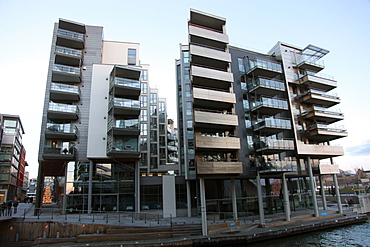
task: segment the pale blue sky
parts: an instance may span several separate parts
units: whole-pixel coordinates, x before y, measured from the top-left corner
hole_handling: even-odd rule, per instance
[[[157,85],[160,91],[160,96],[167,98],[169,109],[169,117],[176,118],[175,85],[175,59],[179,57],[179,43],[187,43],[187,23],[190,7],[226,18],[230,44],[268,51],[278,40],[301,47],[311,44],[330,50],[329,54],[324,57],[326,67],[322,72],[334,76],[338,83],[337,91],[343,102],[336,108],[341,108],[345,115],[345,120],[337,124],[342,124],[348,129],[349,137],[341,139],[334,143],[345,146],[346,156],[333,160],[344,170],[362,167],[370,170],[370,89],[368,76],[370,52],[370,2],[365,0],[320,0],[300,1],[296,0],[256,1],[247,0],[239,1],[200,1],[151,0],[137,1],[115,0],[96,1],[90,0],[66,1],[40,0],[0,0],[0,113],[20,115],[25,128],[24,143],[27,153],[28,169],[31,177],[36,177],[38,164],[37,157],[41,119],[52,35],[53,23],[63,18],[91,25],[104,26],[104,40],[135,42],[141,43],[140,56],[142,63],[151,65],[150,82],[152,86]]]

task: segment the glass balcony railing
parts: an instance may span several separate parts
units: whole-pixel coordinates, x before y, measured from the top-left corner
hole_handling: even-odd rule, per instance
[[[114,98],[114,106],[119,107],[133,108],[138,109],[140,108],[140,101],[138,100],[127,99],[119,98]]]
[[[257,67],[260,68],[271,70],[275,71],[282,72],[282,68],[280,64],[264,60],[258,59],[254,60],[249,60],[249,64],[250,68],[249,71]]]
[[[310,112],[315,111],[327,114],[342,116],[343,116],[343,114],[340,109],[334,108],[327,108],[315,106],[312,106],[314,107],[308,109],[306,113],[306,114]]]
[[[80,75],[80,68],[69,66],[57,64],[55,64],[53,68],[53,71],[57,72],[61,72],[75,75]]]
[[[167,146],[167,149],[170,151],[175,151],[173,152],[177,151],[177,147],[175,146]]]
[[[79,87],[74,85],[70,85],[59,83],[52,83],[51,86],[51,90],[60,92],[64,92],[71,93],[80,94],[80,89]]]
[[[46,126],[47,131],[49,131],[57,133],[77,134],[78,134],[78,130],[77,126],[73,126],[72,124],[61,124],[47,123],[47,128]]]
[[[73,113],[77,114],[79,112],[79,108],[75,105],[71,105],[59,103],[50,102],[49,104],[49,108],[48,109],[52,111],[55,111],[69,113]]]
[[[325,67],[324,62],[323,60],[317,59],[317,57],[311,56],[302,55],[298,60],[297,58],[297,64],[305,63],[309,63],[317,65],[323,67]]]
[[[338,85],[337,84],[335,81],[334,77],[331,75],[326,74],[322,73],[317,73],[310,71],[306,70],[308,71],[305,71],[305,74],[300,74],[299,77],[296,73],[295,75],[295,79],[298,80],[298,79],[303,77],[307,75],[315,76],[315,77],[331,80],[335,82],[330,82],[334,85]],[[328,83],[327,81],[326,83]]]
[[[333,92],[325,92],[313,89],[311,89],[306,91],[301,95],[310,94],[308,93],[312,94],[316,94],[323,97],[331,98],[336,99],[340,99],[340,97],[338,97],[337,93]]]
[[[265,160],[259,163],[258,166],[259,170],[278,170],[276,171],[283,170],[297,170],[297,161],[295,160],[280,160],[268,159],[266,162]]]
[[[245,91],[249,90],[248,89],[248,87],[246,83],[241,83],[241,89]]]
[[[138,129],[139,124],[139,120],[137,119],[127,119],[123,120],[116,120],[113,125],[113,127],[117,128],[132,129]]]
[[[243,100],[243,106],[244,110],[249,110],[250,109],[248,100]]]
[[[271,88],[279,90],[285,90],[285,86],[284,82],[270,79],[263,78],[259,78],[255,80],[248,84],[248,89],[250,90],[258,86],[262,86]]]
[[[346,128],[342,125],[332,124],[328,125],[324,124],[314,124],[307,127],[307,131],[310,131],[315,129],[327,131],[334,132],[345,133],[347,132]]]
[[[81,57],[82,55],[82,51],[80,50],[58,46],[57,45],[55,50],[58,54],[59,53],[63,54],[77,57]]]
[[[262,105],[262,106],[269,107],[285,109],[288,109],[288,102],[285,100],[271,98],[265,97],[261,97],[260,100],[259,100],[252,102],[252,110]]]
[[[259,149],[277,149],[290,150],[294,150],[294,141],[289,139],[277,139],[267,138],[261,137],[259,141],[255,143],[257,151]]]
[[[65,37],[79,40],[83,41],[84,40],[84,36],[83,34],[71,31],[62,29],[58,29],[58,35],[61,36]]]
[[[254,124],[253,128],[259,128],[265,126],[265,127],[274,128],[291,129],[291,124],[290,120],[284,119],[266,118],[264,119],[259,119],[256,124]]]
[[[140,81],[136,80],[129,79],[116,77],[114,82],[115,84],[116,85],[135,88],[140,88]]]

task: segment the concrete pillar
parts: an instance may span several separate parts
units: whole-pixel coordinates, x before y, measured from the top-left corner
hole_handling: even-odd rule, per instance
[[[323,178],[321,174],[319,177],[321,192],[322,201],[323,205],[323,209],[326,210],[327,210],[327,206],[326,199],[325,191],[323,182]]]
[[[135,170],[135,192],[134,196],[135,204],[135,212],[138,213],[140,212],[140,203],[141,205],[140,198],[140,172],[139,168],[138,161],[135,161],[135,166],[134,164]]]
[[[186,180],[186,184],[187,196],[187,213],[188,217],[191,217],[191,211],[192,207],[191,202],[191,196],[190,181],[188,180]]]
[[[236,195],[235,179],[233,178],[231,178],[231,182],[232,196],[232,202],[233,214],[233,218],[235,221],[238,220],[237,204]]]
[[[343,212],[343,211],[342,207],[340,194],[339,189],[337,178],[337,174],[333,174],[333,178],[335,189],[337,200],[338,207],[338,211],[341,215]]]
[[[208,232],[207,227],[208,229],[207,222],[206,208],[205,191],[205,187],[204,178],[199,178],[200,191],[201,203],[201,208],[202,226],[202,235],[206,236],[207,234],[208,236]]]
[[[262,189],[260,180],[260,176],[259,172],[257,172],[257,176],[256,180],[257,184],[258,202],[259,211],[260,221],[260,227],[265,227],[264,211],[263,204],[263,200]]]
[[[283,200],[285,213],[286,217],[286,221],[290,221],[290,213],[291,215],[290,207],[288,189],[286,180],[285,173],[283,173],[282,181],[282,185],[283,189],[282,188],[283,194]]]
[[[88,215],[91,215],[92,209],[92,187],[93,171],[93,161],[90,161],[89,168],[89,173],[88,190]]]
[[[63,199],[62,210],[62,214],[64,215],[66,214],[67,200],[67,178],[68,166],[68,162],[66,162],[65,165],[65,175],[64,192]],[[76,165],[75,161],[74,164],[75,165]]]
[[[162,192],[163,212],[163,217],[165,218],[176,217],[176,192],[175,187],[176,189],[175,180],[175,176],[171,175],[163,175],[162,178],[162,188],[163,194]]]
[[[42,205],[43,192],[44,182],[44,176],[42,164],[39,164],[38,176],[37,179],[36,195],[35,206],[34,215],[35,217],[38,213],[38,212]]]
[[[307,167],[309,175],[310,187],[311,187],[312,197],[314,209],[314,213],[315,217],[319,217],[319,213],[318,208],[316,195],[314,179],[312,169],[310,158],[309,157],[306,159],[307,163]]]

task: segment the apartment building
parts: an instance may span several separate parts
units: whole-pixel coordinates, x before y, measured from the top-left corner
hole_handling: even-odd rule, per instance
[[[340,169],[333,163],[333,158],[344,154],[343,147],[330,145],[331,141],[347,136],[346,128],[336,123],[344,118],[339,109],[331,107],[340,103],[340,99],[333,90],[338,86],[333,77],[320,73],[325,67],[322,59],[329,51],[313,45],[302,48],[279,42],[266,54],[231,46],[226,31],[226,19],[196,10],[191,9],[188,24],[189,44],[180,44],[180,59],[176,61],[179,122],[179,148],[180,172],[186,179],[188,211],[189,216],[200,212],[194,210],[196,204],[201,206],[202,217],[205,223],[207,212],[229,214],[236,220],[241,213],[258,214],[263,225],[265,215],[285,211],[287,220],[290,220],[290,209],[297,210],[313,209],[318,217],[318,206],[316,198],[315,179],[320,179],[322,188],[321,176],[331,174],[335,179]],[[326,208],[325,194],[322,207]],[[337,208],[341,211],[340,201]]]
[[[158,90],[149,87],[149,65],[141,63],[139,59],[140,43],[108,41],[102,40],[103,28],[98,26],[90,26],[62,19],[55,25],[54,29],[45,96],[39,151],[39,169],[36,208],[42,207],[43,182],[45,177],[54,177],[55,202],[63,209],[84,210],[82,212],[130,210],[139,212],[144,205],[141,206],[141,177],[159,180],[154,184],[159,184],[169,176],[170,182],[175,182],[173,176],[167,175],[169,170],[173,170],[177,165],[168,167],[167,126],[166,99],[158,97]]]
[[[26,151],[22,143],[22,138],[24,134],[23,126],[20,118],[18,115],[0,114],[0,203],[8,201],[18,200],[23,201],[26,194],[28,180],[28,176],[26,171],[26,167],[28,164],[25,159],[26,155]]]

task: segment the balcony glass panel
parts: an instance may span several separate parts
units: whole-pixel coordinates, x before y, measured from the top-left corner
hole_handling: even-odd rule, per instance
[[[336,99],[340,99],[340,97],[338,97],[337,93],[333,92],[325,92],[313,89],[311,89],[307,91],[302,94],[303,95],[307,93],[317,94],[323,97],[326,97]]]
[[[80,50],[69,48],[64,47],[60,46],[56,46],[55,52],[60,53],[72,56],[81,57],[82,55],[82,51]]]
[[[116,77],[115,80],[115,85],[123,86],[128,87],[136,88],[140,88],[140,82],[137,80],[135,80],[123,78]]]
[[[258,86],[263,86],[271,88],[275,88],[281,90],[285,90],[285,84],[281,81],[274,80],[270,79],[262,78],[261,77],[257,79],[252,81],[252,82],[248,84],[248,89],[250,90]]]
[[[250,70],[254,69],[256,67],[262,68],[266,69],[271,70],[282,72],[282,68],[280,64],[264,60],[258,59],[254,60],[249,60]]]
[[[277,108],[288,109],[288,102],[285,100],[276,99],[265,97],[261,97],[261,99],[254,102],[252,102],[252,108],[255,108],[261,105],[269,107],[273,107]]]
[[[83,34],[71,31],[62,29],[58,29],[58,34],[59,36],[63,36],[68,38],[77,39],[82,41],[84,40],[84,36]]]
[[[259,119],[255,125],[254,124],[254,128],[258,128],[262,126],[270,127],[274,128],[278,128],[289,129],[291,128],[291,124],[290,120],[284,119],[264,118],[266,119]]]
[[[262,161],[258,163],[258,166],[259,170],[297,170],[297,161],[295,160],[286,160],[268,159],[267,161],[263,159]]]
[[[78,128],[77,127],[70,124],[61,124],[47,123],[47,130],[50,131],[58,133],[72,133],[77,134],[78,130]]]
[[[113,146],[116,151],[139,151],[138,139],[137,137],[125,136],[124,137],[118,138],[116,138]]]
[[[119,98],[114,98],[114,106],[120,107],[135,108],[140,108],[140,101],[138,100],[125,99]]]
[[[296,73],[295,76],[295,78],[296,80],[303,77],[307,75],[309,75],[325,79],[332,80],[331,84],[336,85],[338,84],[334,81],[334,77],[331,75],[326,74],[322,73],[317,73],[310,71],[306,70],[304,74],[300,74],[299,77]],[[327,81],[326,83],[328,83]]]
[[[338,132],[342,133],[347,132],[346,128],[342,125],[332,124],[328,125],[322,124],[314,124],[307,127],[308,131],[312,130],[313,129],[323,130],[325,131]]]
[[[68,73],[70,74],[79,75],[80,73],[80,68],[69,66],[57,64],[55,64],[53,68],[53,71],[58,72]]]
[[[71,105],[59,103],[50,102],[49,104],[49,108],[48,109],[52,111],[56,111],[70,113],[78,113],[79,110],[77,106],[75,105]]]
[[[62,84],[60,83],[52,83],[51,86],[51,90],[65,92],[71,93],[75,93],[79,94],[80,92],[80,88],[78,86]]]
[[[44,147],[44,153],[47,154],[59,154],[68,155],[66,154],[73,155],[75,152],[75,145],[68,142],[58,142],[52,141],[54,142],[47,142],[47,143]]]
[[[126,119],[124,120],[116,120],[115,123],[114,127],[118,128],[133,129],[138,129],[139,120],[137,119]]]
[[[305,115],[313,111],[316,111],[322,113],[334,115],[342,116],[343,114],[340,109],[336,108],[327,108],[315,106],[314,106],[311,108],[307,109],[307,111],[301,115]]]
[[[289,139],[275,139],[267,137],[262,137],[259,139],[261,140],[254,144],[256,144],[256,149],[268,148],[275,149],[289,149],[293,150],[294,148],[294,141]]]
[[[318,57],[312,56],[303,55],[298,59],[297,60],[297,64],[304,63],[309,63],[324,67],[325,65],[324,66],[324,61],[317,58]]]
[[[167,146],[167,149],[170,151],[177,151],[177,147],[175,146]]]

